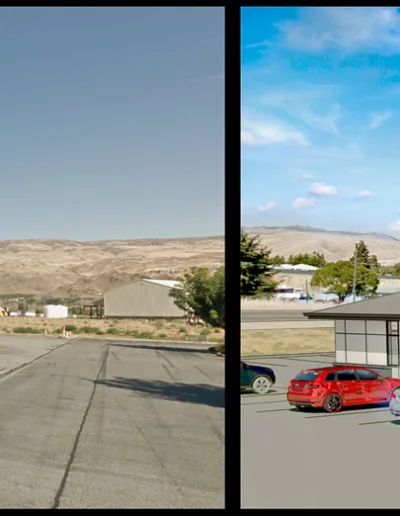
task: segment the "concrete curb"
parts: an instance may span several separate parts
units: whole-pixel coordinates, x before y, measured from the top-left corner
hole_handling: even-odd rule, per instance
[[[152,339],[121,337],[113,336],[109,337],[105,335],[97,336],[89,334],[87,335],[78,335],[74,337],[81,338],[99,340],[107,340],[128,341],[141,342],[163,344],[175,344],[182,345],[195,344],[201,346],[218,345],[220,342],[207,341],[209,342],[195,341],[186,341],[164,340],[160,340]]]
[[[277,359],[281,358],[283,359],[289,357],[306,357],[310,358],[314,356],[330,356],[334,357],[335,356],[335,352],[314,352],[310,353],[305,353],[291,354],[269,355],[266,354],[262,355],[241,355],[241,358],[245,359],[256,358],[273,358]]]

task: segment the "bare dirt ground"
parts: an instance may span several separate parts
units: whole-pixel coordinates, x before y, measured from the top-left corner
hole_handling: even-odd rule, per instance
[[[65,240],[24,240],[0,241],[1,290],[0,294],[16,294],[49,295],[61,297],[83,296],[87,298],[100,297],[101,293],[111,288],[131,282],[142,277],[173,279],[180,276],[187,268],[194,266],[203,266],[212,269],[224,263],[224,237],[170,239],[118,240],[91,242],[81,242]]]
[[[333,328],[310,328],[305,329],[269,330],[245,330],[241,332],[241,355],[244,356],[293,354],[304,353],[308,353],[333,352],[335,349]]]
[[[81,318],[61,319],[49,319],[37,317],[1,317],[0,322],[0,333],[19,333],[32,333],[45,334],[47,329],[48,335],[61,335],[63,326],[72,327],[72,335],[86,335],[107,337],[120,336],[135,338],[159,340],[213,342],[219,343],[224,341],[224,330],[192,326],[181,321],[166,322],[162,321],[143,321],[108,319],[85,319]]]

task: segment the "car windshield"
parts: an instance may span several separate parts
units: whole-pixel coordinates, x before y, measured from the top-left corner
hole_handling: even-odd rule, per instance
[[[317,378],[320,373],[315,371],[303,371],[297,375],[294,379],[296,381],[303,381],[312,382]]]

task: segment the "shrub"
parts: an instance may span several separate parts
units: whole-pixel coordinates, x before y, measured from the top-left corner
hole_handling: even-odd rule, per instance
[[[118,329],[114,328],[109,328],[106,333],[109,334],[114,335],[118,335],[120,333]]]
[[[178,331],[181,333],[188,333],[188,329],[185,327],[180,327]]]
[[[163,327],[164,326],[164,322],[159,320],[157,320],[155,325],[157,329],[159,329]]]
[[[95,327],[88,326],[84,326],[78,329],[79,333],[90,334],[95,334],[99,332],[100,330],[99,328]]]
[[[188,334],[187,336],[186,334],[185,340],[194,341],[203,341],[204,339],[204,337],[200,335],[194,334]]]
[[[163,339],[165,339],[169,336],[166,335],[168,334],[162,333],[158,335],[158,338]]]
[[[28,333],[27,328],[25,327],[16,327],[13,329],[13,333],[17,333],[20,334],[24,333]]]
[[[69,324],[65,326],[65,330],[67,331],[76,332],[78,329],[77,325]]]
[[[13,333],[26,334],[41,334],[42,332],[42,330],[37,328],[27,327],[17,327],[13,329]]]
[[[57,329],[56,329],[54,333],[56,334],[60,334],[64,331],[60,328],[59,328]]]
[[[212,331],[211,329],[206,327],[207,328],[202,329],[200,333],[200,335],[206,336],[210,334]]]
[[[153,339],[154,337],[152,333],[144,331],[145,332],[141,332],[138,334],[138,338],[145,339]]]

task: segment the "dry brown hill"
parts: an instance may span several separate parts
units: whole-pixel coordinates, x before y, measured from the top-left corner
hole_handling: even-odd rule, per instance
[[[140,277],[175,279],[191,266],[202,266],[213,268],[224,262],[224,237],[219,237],[200,238],[123,240],[83,242],[53,239],[43,240],[22,240],[0,241],[0,294],[12,294],[17,293],[39,295],[96,297],[101,293],[115,286],[127,283]]]
[[[400,262],[400,240],[387,235],[374,233],[356,233],[344,231],[331,231],[307,227],[295,226],[293,227],[267,227],[245,228],[245,231],[252,234],[259,234],[262,243],[272,250],[273,255],[281,255],[288,257],[290,254],[309,253],[314,251],[323,253],[328,261],[346,260],[350,258],[354,252],[354,248],[355,242],[363,240],[369,248],[371,254],[376,254],[380,263],[387,264]]]

